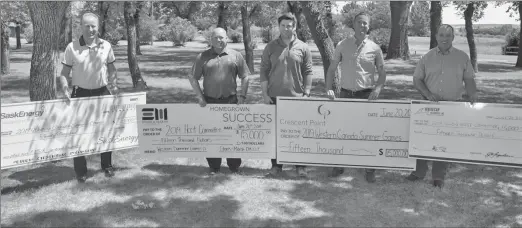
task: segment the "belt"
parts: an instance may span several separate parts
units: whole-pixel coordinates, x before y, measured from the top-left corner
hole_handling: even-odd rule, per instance
[[[341,91],[349,93],[353,95],[356,94],[365,93],[369,93],[373,91],[373,89],[366,89],[355,91],[342,88],[341,87]]]
[[[212,97],[210,97],[205,95],[205,98],[209,99],[218,100],[224,100],[231,99],[231,98],[236,96],[236,94],[233,94],[229,96],[222,96],[218,98]]]
[[[76,90],[82,90],[90,92],[95,92],[93,93],[99,92],[103,92],[106,88],[106,86],[101,87],[96,89],[86,89],[78,86],[74,86],[72,87]]]

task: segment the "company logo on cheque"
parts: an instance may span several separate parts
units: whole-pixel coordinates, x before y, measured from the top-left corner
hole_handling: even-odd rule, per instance
[[[149,121],[159,121],[163,122],[168,120],[167,109],[167,108],[162,109],[154,108],[143,108],[142,111],[142,120]]]
[[[435,115],[440,116],[444,116],[444,112],[442,112],[441,113],[440,108],[429,107],[425,107],[420,109],[415,113],[418,114]]]
[[[325,108],[324,109],[324,104],[322,104],[318,106],[318,113],[324,117],[322,118],[326,119],[327,116],[331,114],[331,111],[329,109]]]
[[[43,107],[42,110],[36,111],[29,111],[31,112],[21,111],[9,113],[1,113],[1,119],[7,119],[23,117],[38,117],[42,116],[44,112]]]

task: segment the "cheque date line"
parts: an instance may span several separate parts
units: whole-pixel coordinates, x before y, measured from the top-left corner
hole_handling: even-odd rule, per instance
[[[320,142],[316,142],[316,146],[313,148],[305,146],[301,146],[301,144],[297,144],[291,141],[289,144],[289,152],[304,153],[311,153],[332,154],[343,154],[344,150],[344,146],[329,146],[327,147],[323,145],[322,146]]]

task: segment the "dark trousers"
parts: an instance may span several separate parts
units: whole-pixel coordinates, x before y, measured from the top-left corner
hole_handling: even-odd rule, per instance
[[[447,170],[448,164],[447,162],[437,161],[432,161],[432,179],[435,180],[444,180],[445,178],[446,172]],[[417,159],[416,162],[416,170],[411,173],[413,175],[422,179],[426,176],[427,171],[428,167],[428,162],[427,160]],[[424,100],[428,100],[427,98],[423,96]]]
[[[340,96],[340,98],[360,99],[368,99],[372,91],[372,89],[367,89],[359,91],[355,91],[355,92],[344,89],[341,89]],[[369,173],[375,172],[375,169],[366,169],[366,172],[371,172]],[[343,168],[338,168],[341,169],[345,169]]]
[[[283,165],[281,164],[277,164],[277,160],[275,159],[271,159],[272,168],[273,167],[277,167],[282,169]],[[273,104],[274,105],[276,105],[277,99],[276,97],[271,97]],[[294,166],[297,168],[303,168],[307,166],[298,165]]]
[[[98,89],[88,90],[90,89],[85,89],[75,86],[74,85],[71,97],[72,98],[88,97],[95,96],[111,95],[109,91],[106,87],[102,87]],[[81,156],[73,158],[74,164],[74,169],[77,177],[81,177],[87,175],[87,165],[85,156]],[[112,167],[112,152],[111,151],[107,152],[101,153],[101,168],[104,170]]]
[[[214,98],[206,96],[205,97],[206,102],[209,104],[237,104],[238,100],[236,95],[232,95],[228,97],[218,98]],[[240,158],[227,158],[227,164],[230,170],[236,171],[240,166],[242,161]],[[207,158],[207,162],[208,162],[210,168],[214,170],[219,170],[221,165],[222,159],[223,158]]]

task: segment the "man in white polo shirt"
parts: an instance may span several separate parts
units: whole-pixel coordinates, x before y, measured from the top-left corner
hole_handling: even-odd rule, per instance
[[[85,13],[81,18],[82,35],[78,40],[70,43],[65,50],[64,57],[62,62],[63,66],[59,79],[62,90],[67,99],[81,97],[98,96],[115,94],[119,91],[115,84],[117,79],[116,74],[116,69],[114,65],[115,57],[110,43],[98,37],[98,27],[99,23],[98,16],[92,13]],[[83,183],[87,180],[87,166],[85,156],[74,157],[74,168],[78,182]],[[112,152],[101,153],[101,167],[107,177],[115,176],[112,165]],[[67,78],[70,74],[72,70],[72,80],[73,90],[71,95],[69,95]]]
[[[326,93],[330,99],[335,99],[335,94],[332,87],[334,75],[337,70],[341,62],[341,88],[340,98],[363,99],[373,100],[378,98],[381,91],[384,86],[386,78],[386,73],[384,69],[384,63],[383,54],[379,46],[368,38],[370,22],[370,16],[363,12],[355,15],[353,27],[355,33],[353,37],[349,37],[343,40],[336,46],[333,58],[327,72],[326,83]],[[366,169],[365,178],[369,183],[375,182],[375,169]],[[338,176],[344,172],[344,168],[338,167],[334,167],[329,175],[333,177]],[[374,79],[377,74],[379,79]]]

